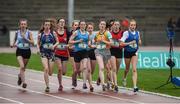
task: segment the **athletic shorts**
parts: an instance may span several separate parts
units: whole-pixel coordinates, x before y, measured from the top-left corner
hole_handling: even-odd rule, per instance
[[[124,58],[132,58],[132,56],[137,56],[137,51],[133,52],[131,52],[124,50]]]
[[[88,58],[90,58],[90,60],[96,60],[95,54],[94,50],[95,52],[95,49],[90,49],[92,50],[88,50]]]
[[[95,56],[102,56],[103,60],[103,61],[106,65],[108,61],[111,57],[111,54],[109,49],[95,49]]]
[[[74,57],[75,52],[71,51],[70,52],[70,57]]]
[[[29,59],[31,55],[31,50],[29,49],[23,49],[17,48],[16,51],[16,56],[21,56],[25,59]]]
[[[74,57],[74,61],[77,63],[79,63],[82,59],[87,58],[88,58],[88,51],[84,50],[80,51],[75,52]]]
[[[117,58],[122,58],[122,49],[118,48],[110,48],[111,54],[111,56],[115,56]]]
[[[61,59],[59,60],[63,61],[68,61],[68,57],[58,56],[60,55],[55,55],[55,60]]]
[[[47,58],[49,60],[54,61],[55,59],[54,52],[53,51],[50,51],[46,52],[40,52],[41,57],[43,58]]]

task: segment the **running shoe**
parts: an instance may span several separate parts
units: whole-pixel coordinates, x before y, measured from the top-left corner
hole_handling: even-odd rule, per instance
[[[137,87],[136,88],[135,87],[133,91],[136,96],[137,94],[137,93],[139,90]]]
[[[122,83],[123,87],[126,87],[127,83],[126,84],[126,79],[123,79]]]
[[[118,86],[115,86],[114,89],[114,90],[117,94],[118,90]]]
[[[83,89],[87,89],[87,87],[86,83],[83,83]]]
[[[58,89],[58,91],[62,91],[63,90],[63,86],[61,84]]]
[[[98,78],[96,82],[97,85],[99,86],[101,82],[100,78]]]
[[[25,84],[24,82],[22,85],[22,88],[26,88],[27,86],[26,82]]]
[[[91,85],[90,90],[91,93],[92,91],[93,93],[94,89]]]
[[[104,85],[102,85],[102,90],[105,91],[106,91],[106,86]]]
[[[74,78],[74,75],[72,78],[72,86],[76,87],[77,85],[77,79]]]
[[[136,89],[135,87],[133,92],[135,93],[139,91],[138,86]]]
[[[45,92],[49,92],[50,90],[50,88],[48,87],[46,87]]]
[[[107,89],[110,90],[110,82],[108,80],[107,85]]]
[[[20,86],[22,84],[22,80],[21,79],[20,74],[18,74],[18,79],[17,84]]]

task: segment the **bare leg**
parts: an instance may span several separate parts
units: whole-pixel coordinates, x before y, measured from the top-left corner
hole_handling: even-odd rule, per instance
[[[132,77],[134,88],[137,88],[137,70],[136,66],[137,64],[138,56],[133,56],[131,62],[132,62],[132,66],[133,76]]]
[[[44,78],[46,86],[47,87],[49,87],[49,68],[48,63],[49,63],[47,58],[41,58],[42,63],[44,68]]]
[[[98,55],[97,57],[96,55],[97,64],[98,62],[99,72],[99,76],[101,81],[101,85],[104,85],[104,64],[102,56]]]

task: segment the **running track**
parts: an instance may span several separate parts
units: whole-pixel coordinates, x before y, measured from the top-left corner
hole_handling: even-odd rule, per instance
[[[17,79],[18,69],[19,68],[2,65],[0,65],[0,103],[17,103],[21,104],[30,103],[54,103],[52,104],[59,103],[76,103],[80,104],[101,103],[135,103],[139,104],[150,103],[180,103],[180,99],[179,97],[175,97],[173,98],[170,96],[165,95],[149,94],[146,92],[141,91],[136,95],[133,94],[132,91],[124,88],[119,88],[119,93],[115,93],[112,91],[108,91],[102,92],[102,91],[101,87],[94,84],[95,90],[94,92],[89,92],[89,88],[88,90],[83,90],[82,87],[82,81],[78,81],[78,86],[75,90],[71,89],[71,78],[67,77],[63,77],[63,80],[64,88],[62,92],[58,92],[58,84],[57,80],[56,75],[51,76],[50,79],[50,93],[45,93],[44,90],[45,86],[43,78],[43,73],[41,72],[36,72],[31,70],[27,70],[26,73],[26,80],[28,85],[26,89],[22,89],[21,87],[17,86]]]

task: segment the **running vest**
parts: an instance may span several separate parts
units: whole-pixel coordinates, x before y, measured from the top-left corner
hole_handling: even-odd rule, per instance
[[[95,45],[95,40],[94,39],[96,35],[94,32],[90,35],[89,36],[89,40],[91,45]],[[88,50],[90,50],[94,48],[90,48],[89,46]],[[89,33],[88,32],[88,34],[89,34]]]
[[[108,39],[108,31],[106,31],[102,34],[100,34],[100,32],[97,33],[95,37],[96,47],[98,49],[103,49],[110,48],[110,45],[105,44],[107,43],[101,42],[97,42],[102,38],[103,38],[107,41],[111,41]]]
[[[22,36],[21,32],[20,31],[19,29],[16,33],[17,41],[17,47],[21,49],[29,49],[30,47],[30,43],[26,40],[27,39],[30,39],[30,31],[28,30],[26,30],[25,35],[24,33],[25,37],[26,38],[25,40]]]
[[[111,32],[112,38],[113,43],[112,48],[119,48],[120,47],[119,42],[119,38],[120,40],[123,34],[123,31],[120,30],[118,33]]]
[[[139,32],[137,31],[135,31],[135,34],[132,34],[129,30],[128,32],[129,36],[128,37],[125,41],[126,42],[130,42],[134,40],[136,41],[136,43],[129,45],[125,46],[125,50],[129,52],[136,52],[138,49],[139,36]]]
[[[87,50],[88,46],[88,33],[86,32],[85,34],[81,34],[80,30],[77,30],[77,35],[74,40],[76,41],[77,40],[83,39],[83,42],[77,43],[74,44],[75,48],[74,49],[75,52],[83,50]]]
[[[52,51],[51,48],[56,42],[55,36],[54,36],[53,32],[51,32],[47,35],[44,34],[44,32],[42,32],[40,38],[40,51],[43,52],[47,52]]]
[[[67,40],[68,42],[67,38],[67,34],[66,30],[64,30],[64,33],[65,34],[61,35],[57,32],[56,32],[59,42],[59,44],[57,46],[55,50],[55,54],[61,56],[68,57],[68,53],[67,42],[68,44]]]

